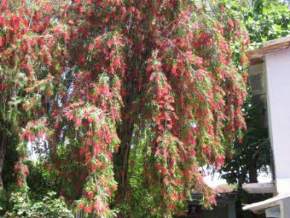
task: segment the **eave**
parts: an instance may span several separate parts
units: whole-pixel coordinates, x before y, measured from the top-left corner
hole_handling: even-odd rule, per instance
[[[280,50],[286,49],[290,47],[290,35],[285,37],[273,40],[271,40],[263,44],[262,47],[252,50],[247,53],[247,55],[250,61],[250,64],[253,65],[264,62],[264,56],[267,54],[279,51]]]
[[[243,207],[243,210],[249,210],[253,212],[258,214],[259,213],[264,211],[269,208],[275,207],[280,205],[280,202],[286,199],[290,198],[290,194],[281,194],[274,197],[268,199],[264,201],[259,202],[247,205]]]

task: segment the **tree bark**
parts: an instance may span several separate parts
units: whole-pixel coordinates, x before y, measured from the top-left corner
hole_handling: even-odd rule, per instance
[[[135,90],[133,85],[134,81],[130,80],[127,84],[127,91],[131,95],[127,95],[124,100],[124,107],[122,110],[122,122],[118,129],[118,135],[121,141],[119,150],[114,156],[114,170],[116,180],[118,184],[118,189],[116,194],[115,203],[118,205],[125,201],[127,197],[128,183],[128,176],[129,160],[131,145],[132,136],[134,127],[133,110],[133,102]]]
[[[252,160],[250,165],[249,168],[249,182],[252,183],[257,183],[258,181],[257,177],[258,178],[256,163],[255,160]]]
[[[258,178],[257,167],[256,160],[254,159],[253,158],[249,166],[249,182],[252,183],[256,183],[258,182]],[[255,196],[251,195],[249,196],[250,200],[250,204],[251,203],[256,201]],[[256,214],[252,214],[252,216],[253,218],[257,218],[260,216]],[[255,159],[255,156],[254,157]]]
[[[0,140],[0,189],[1,191],[4,187],[3,181],[2,174],[4,163],[6,152],[6,139],[5,135],[1,134],[0,137],[1,137]]]
[[[129,160],[131,144],[132,134],[133,128],[133,124],[130,120],[126,120],[122,125],[119,136],[121,141],[121,145],[120,146],[119,151],[116,155],[115,160],[115,173],[118,184],[118,188],[116,200],[117,203],[121,203],[126,198],[128,187],[128,176]]]

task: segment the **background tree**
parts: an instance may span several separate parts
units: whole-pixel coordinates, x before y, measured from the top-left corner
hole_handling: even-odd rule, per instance
[[[248,129],[242,142],[237,142],[234,144],[233,155],[227,160],[225,165],[222,170],[224,178],[230,183],[238,184],[239,190],[239,195],[240,203],[249,203],[258,201],[259,197],[252,195],[248,195],[242,191],[241,187],[243,183],[256,183],[259,172],[269,172],[269,166],[271,166],[271,151],[268,133],[268,129],[265,124],[266,120],[266,107],[255,95],[254,97],[249,90],[250,94],[244,108],[246,116],[246,121]],[[243,7],[237,2],[232,1],[227,4],[234,11],[242,15],[243,20],[248,31],[251,41],[251,49],[261,46],[263,42],[285,36],[290,34],[290,12],[287,5],[277,0],[270,1],[264,0],[254,0],[247,4],[245,0]],[[239,212],[239,217],[250,217],[251,214]],[[241,204],[237,207],[241,208]]]
[[[203,183],[199,167],[210,163],[218,168],[224,163],[224,155],[245,126],[242,109],[246,94],[247,74],[245,70],[247,62],[245,53],[248,43],[247,33],[227,9],[224,4],[208,2],[204,4],[185,0],[146,0],[141,2],[130,0],[75,0],[58,8],[46,1],[31,1],[29,7],[22,0],[19,5],[4,0],[1,4],[1,18],[0,56],[3,100],[1,106],[5,119],[12,123],[18,143],[17,148],[19,159],[15,167],[17,184],[24,194],[21,199],[27,199],[27,186],[29,182],[29,171],[27,161],[27,146],[31,147],[39,153],[41,162],[56,181],[57,191],[68,203],[89,216],[93,214],[99,217],[112,217],[120,210],[120,216],[131,217],[170,217],[182,208],[193,190],[203,192],[206,204],[214,203],[214,196]],[[142,201],[140,193],[144,194],[147,200],[138,206],[144,210],[137,210],[136,203]],[[11,196],[12,205],[19,205],[15,200],[16,194]]]
[[[253,0],[250,6],[243,9],[244,21],[250,37],[252,46],[259,46],[263,42],[264,42],[281,37],[286,36],[290,34],[290,18],[288,5],[279,0],[268,1],[266,0]]]

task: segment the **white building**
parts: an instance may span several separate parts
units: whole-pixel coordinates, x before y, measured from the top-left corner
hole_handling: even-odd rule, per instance
[[[273,197],[264,201],[248,205],[243,208],[245,210],[250,210],[255,213],[266,213],[267,217],[276,218],[274,217],[290,218],[290,36],[283,38],[267,42],[263,47],[249,52],[249,56],[251,61],[250,75],[255,76],[258,78],[259,89],[253,87],[255,93],[265,93],[265,97],[261,94],[261,100],[267,104],[267,114],[271,143],[273,152],[274,168],[274,180],[272,183],[262,184],[248,184],[244,185],[244,189],[250,193],[273,193]]]

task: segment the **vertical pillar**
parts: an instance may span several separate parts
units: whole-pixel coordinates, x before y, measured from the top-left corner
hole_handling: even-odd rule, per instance
[[[273,53],[267,54],[265,58],[266,62],[267,82],[268,113],[269,121],[269,125],[271,141],[274,157],[276,180],[276,187],[278,193],[290,193],[290,160],[289,156],[290,142],[290,76],[290,47]]]
[[[287,199],[283,199],[280,204],[281,218],[290,218],[290,198],[285,198]]]
[[[232,203],[231,201],[228,205],[228,218],[236,218],[236,208],[234,200]]]

